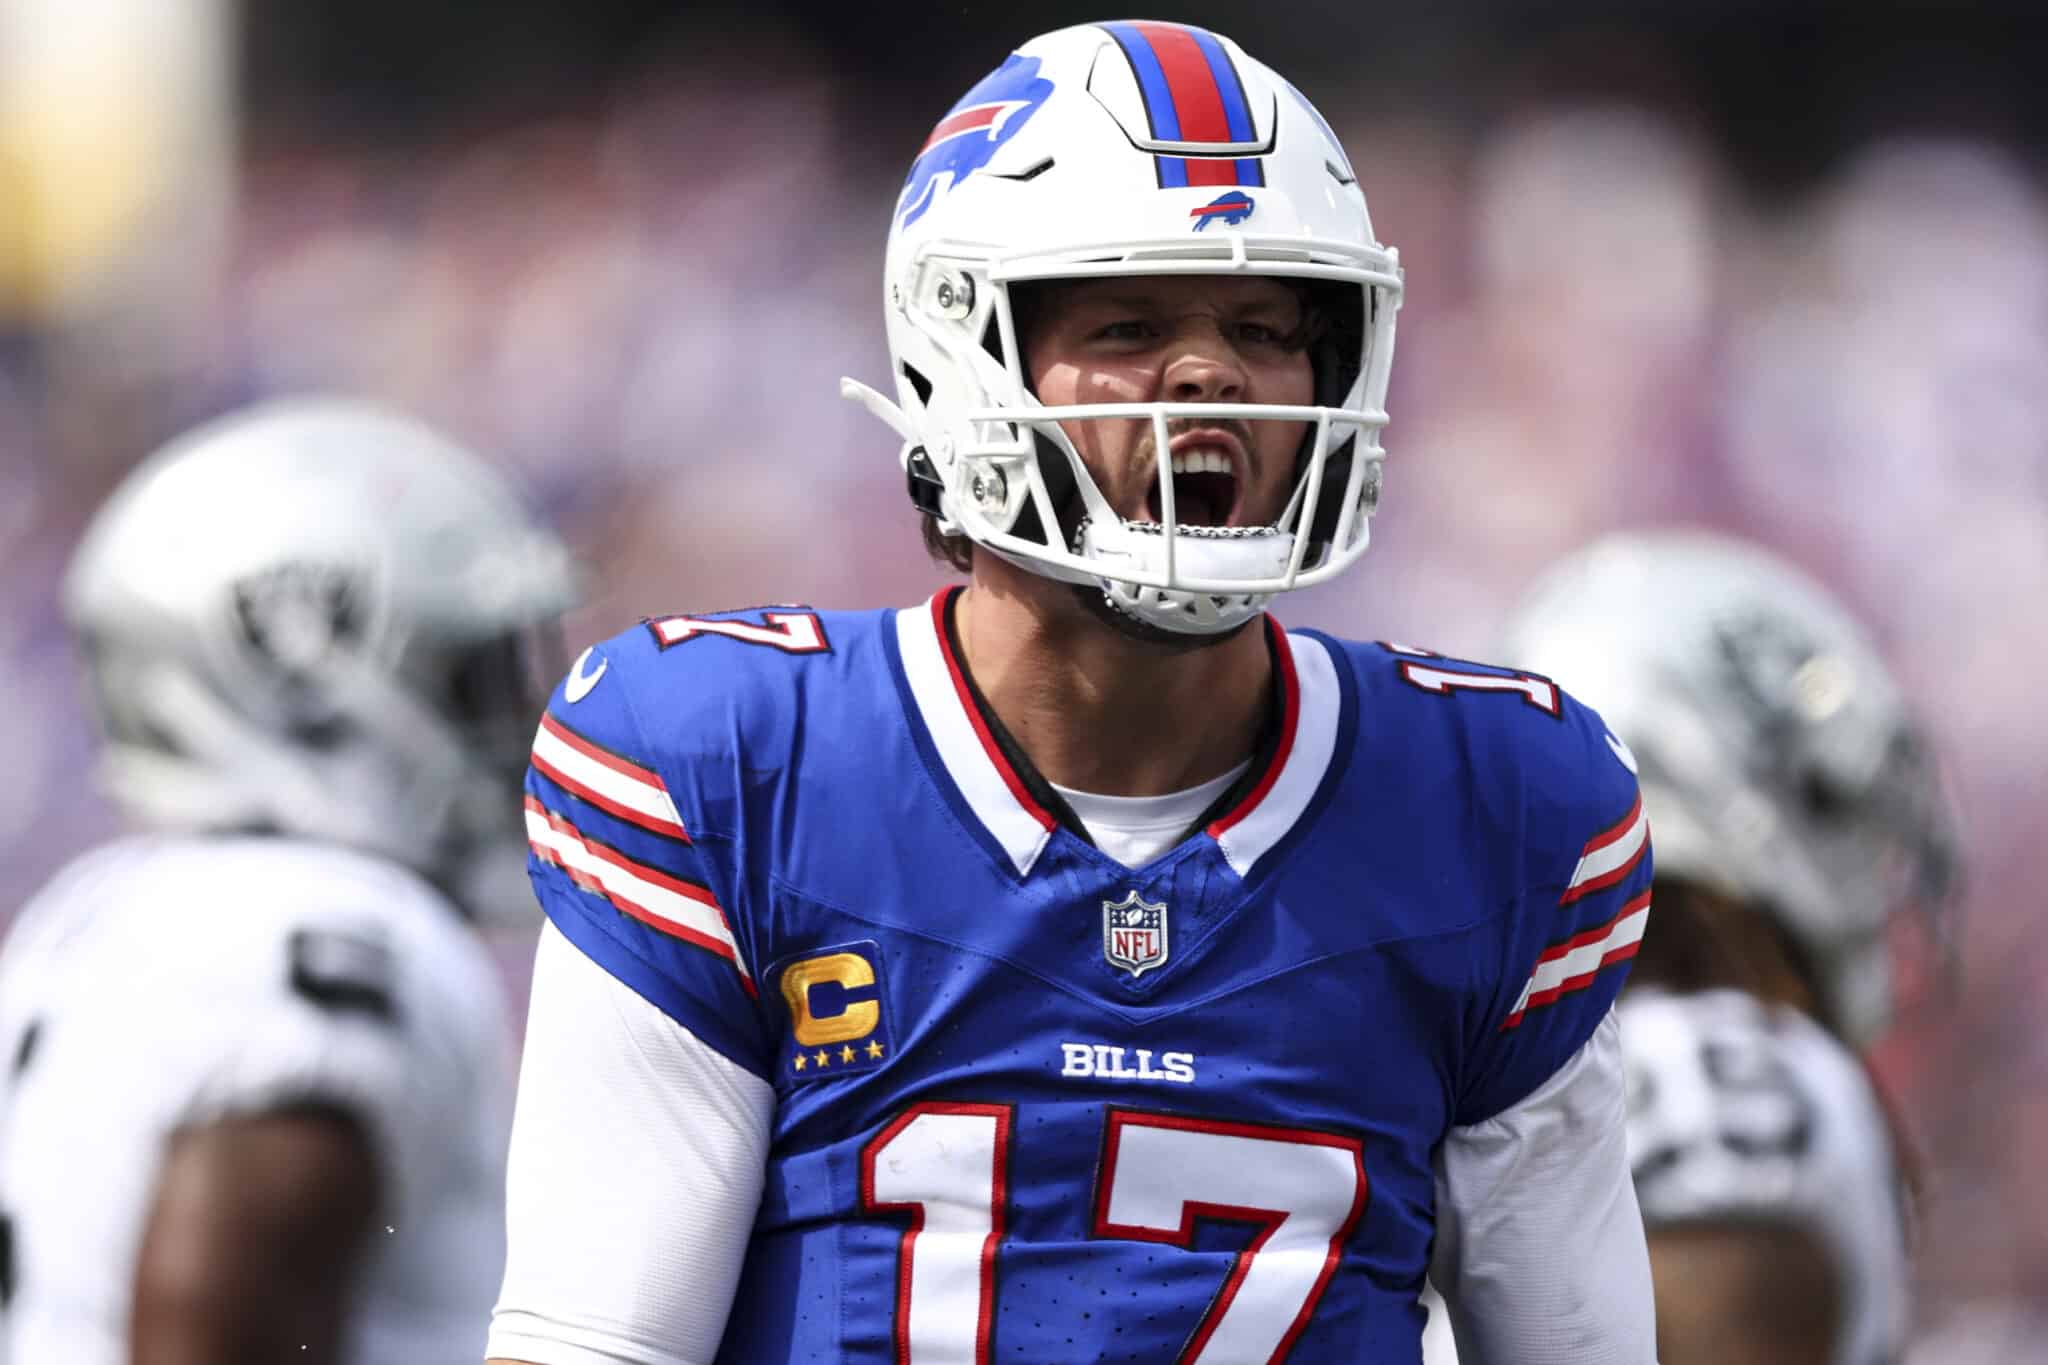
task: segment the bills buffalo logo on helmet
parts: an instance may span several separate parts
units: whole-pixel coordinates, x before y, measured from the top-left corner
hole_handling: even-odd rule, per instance
[[[1246,221],[1255,209],[1255,201],[1240,191],[1230,191],[1211,202],[1191,210],[1190,215],[1194,220],[1193,231],[1202,231],[1213,222],[1220,221],[1226,226],[1237,226]]]
[[[900,224],[907,226],[926,212],[938,193],[951,188],[985,166],[1008,140],[1016,135],[1054,90],[1053,82],[1038,76],[1041,59],[1012,54],[1002,66],[971,89],[934,129],[911,168],[898,203]]]

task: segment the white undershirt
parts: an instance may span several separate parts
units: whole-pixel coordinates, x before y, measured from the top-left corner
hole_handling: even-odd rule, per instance
[[[1153,860],[1178,843],[1203,812],[1250,767],[1249,759],[1216,778],[1192,788],[1156,796],[1132,797],[1088,793],[1051,784],[1082,824],[1099,849],[1127,867],[1139,867]]]

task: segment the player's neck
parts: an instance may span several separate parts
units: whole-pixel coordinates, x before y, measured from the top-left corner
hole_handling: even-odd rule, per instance
[[[1107,795],[1146,796],[1182,790],[1221,775],[1253,755],[1267,708],[1272,669],[1264,633],[1255,626],[1210,647],[1178,652],[1128,638],[1090,613],[1067,586],[1006,564],[977,563],[973,582],[957,604],[955,619],[965,662],[983,696],[1042,776],[1059,786]]]

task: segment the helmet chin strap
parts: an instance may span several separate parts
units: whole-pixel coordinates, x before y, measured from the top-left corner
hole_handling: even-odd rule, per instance
[[[1112,610],[1157,631],[1178,637],[1220,635],[1234,631],[1261,615],[1270,595],[1245,593],[1235,594],[1143,586],[1107,574],[1098,581],[1105,601]],[[1260,578],[1283,574],[1295,543],[1293,534],[1270,527],[1214,527],[1182,525],[1176,529],[1175,568],[1180,575],[1200,579]],[[1076,529],[1074,549],[1107,568],[1126,567],[1138,574],[1164,575],[1166,568],[1166,534],[1159,523],[1087,518]]]
[[[1071,587],[1077,599],[1092,617],[1125,638],[1174,654],[1188,654],[1208,649],[1234,638],[1257,618],[1249,618],[1233,627],[1210,633],[1184,633],[1165,630],[1124,609],[1107,590],[1099,586],[1077,585]]]
[[[1136,638],[1193,641],[1208,637],[1225,638],[1262,613],[1267,595],[1222,594],[1143,586],[1118,577],[1114,571],[1124,567],[1136,575],[1165,576],[1169,566],[1168,537],[1163,523],[1125,520],[1110,506],[1069,438],[1034,427],[1039,467],[1052,492],[1054,469],[1065,474],[1066,495],[1055,500],[1061,526],[1071,550],[1105,570],[1087,590],[1091,600],[1097,595],[1111,620],[1122,620],[1142,629]],[[1293,547],[1294,536],[1270,527],[1215,527],[1180,524],[1174,530],[1171,561],[1178,577],[1218,579],[1268,577],[1284,573]],[[1150,417],[1161,483],[1170,478],[1168,418],[1160,411]]]

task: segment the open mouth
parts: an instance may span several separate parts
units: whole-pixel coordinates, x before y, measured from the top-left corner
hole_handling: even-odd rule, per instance
[[[1190,444],[1173,450],[1170,457],[1176,520],[1179,525],[1217,527],[1232,525],[1238,507],[1240,483],[1231,454],[1221,446]],[[1164,521],[1160,490],[1155,480],[1146,500],[1148,513],[1154,521]]]

